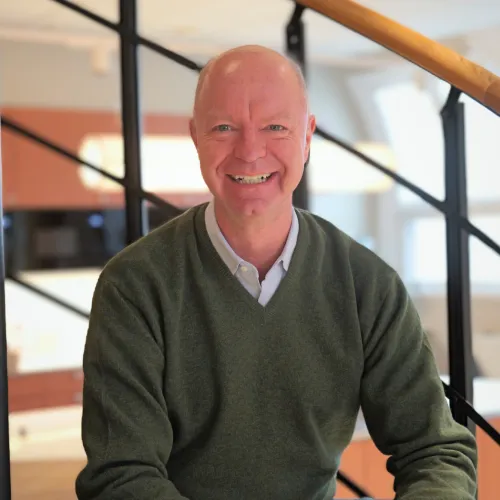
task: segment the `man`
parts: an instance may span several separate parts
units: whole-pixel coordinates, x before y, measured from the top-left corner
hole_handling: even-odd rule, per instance
[[[339,459],[351,439],[360,407],[375,443],[388,456],[398,499],[473,500],[476,490],[476,447],[472,435],[452,419],[429,346],[413,305],[398,275],[377,257],[329,223],[309,213],[292,209],[292,194],[302,176],[316,122],[309,113],[304,83],[299,71],[285,57],[261,47],[247,46],[228,51],[209,63],[200,77],[190,131],[199,155],[202,174],[214,198],[212,203],[195,207],[124,250],[107,264],[96,286],[84,359],[83,439],[89,461],[76,483],[79,500],[259,500],[326,500],[334,495]]]

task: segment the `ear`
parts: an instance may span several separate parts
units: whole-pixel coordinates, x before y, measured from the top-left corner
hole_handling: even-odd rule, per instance
[[[313,135],[316,128],[316,120],[315,116],[311,114],[309,117],[306,132],[305,154],[305,158],[308,158],[310,153],[310,148]]]
[[[190,122],[189,123],[190,135],[195,146],[196,148],[198,143],[197,136],[196,127],[194,118],[191,118]]]

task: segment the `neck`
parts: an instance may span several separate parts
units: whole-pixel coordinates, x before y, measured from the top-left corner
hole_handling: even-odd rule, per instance
[[[281,211],[271,218],[267,217],[251,216],[239,218],[228,216],[227,212],[215,202],[214,206],[216,218],[221,231],[231,247],[237,255],[257,268],[262,281],[283,250],[291,227],[292,219],[292,207]]]

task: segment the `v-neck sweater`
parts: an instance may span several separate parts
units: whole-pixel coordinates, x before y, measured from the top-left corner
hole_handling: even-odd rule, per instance
[[[473,500],[475,491],[476,449],[473,436],[452,418],[429,345],[415,309],[397,273],[373,253],[325,220],[298,209],[299,233],[289,270],[265,308],[257,302],[232,274],[211,243],[204,222],[205,204],[191,209],[125,249],[105,266],[95,290],[85,350],[82,435],[89,462],[75,482],[79,500],[256,500],[325,500],[333,497],[341,455],[352,438],[360,407],[376,445],[389,456],[388,469],[394,474],[397,499]]]

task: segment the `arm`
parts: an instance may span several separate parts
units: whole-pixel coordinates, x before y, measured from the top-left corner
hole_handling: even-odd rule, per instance
[[[101,276],[95,290],[83,362],[84,375],[82,437],[89,462],[77,478],[76,489],[78,500],[185,500],[169,480],[166,468],[172,446],[173,434],[163,393],[164,354],[157,326],[151,318],[147,318],[115,286]]]
[[[395,476],[394,488],[398,500],[436,499],[443,500],[474,500],[476,491],[476,475],[477,453],[475,440],[469,431],[453,419],[446,400],[433,355],[416,310],[400,278],[395,274],[389,281],[386,296],[374,319],[366,320],[365,367],[361,391],[361,405],[370,434],[379,450],[390,457],[387,463],[388,471]]]

